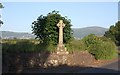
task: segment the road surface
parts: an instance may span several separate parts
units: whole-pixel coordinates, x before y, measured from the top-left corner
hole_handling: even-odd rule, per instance
[[[120,64],[120,58],[119,60],[114,62],[110,64],[105,65],[98,68],[89,68],[85,70],[83,70],[77,73],[118,73],[119,72],[120,74],[120,68],[118,67],[119,65],[117,64]]]

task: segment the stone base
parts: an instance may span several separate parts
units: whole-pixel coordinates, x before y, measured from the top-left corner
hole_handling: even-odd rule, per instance
[[[63,65],[68,63],[68,54],[62,53],[52,53],[48,58],[46,62],[44,64],[45,69],[46,68],[52,66],[56,66]]]
[[[55,53],[60,54],[69,54],[69,53],[64,45],[58,45],[57,48],[57,52]]]
[[[67,51],[66,47],[63,46],[65,45],[58,45],[57,48],[56,52],[51,53],[47,60],[44,64],[44,66],[48,67],[49,66],[56,66],[66,64],[68,64],[68,56],[69,52]]]

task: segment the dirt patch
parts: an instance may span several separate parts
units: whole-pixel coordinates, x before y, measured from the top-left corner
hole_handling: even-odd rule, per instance
[[[76,51],[74,52],[72,53],[74,54],[70,54],[68,58],[68,59],[72,66],[73,65],[86,66],[91,64],[91,63],[95,61],[95,60],[94,56],[89,53],[90,52],[84,51]]]

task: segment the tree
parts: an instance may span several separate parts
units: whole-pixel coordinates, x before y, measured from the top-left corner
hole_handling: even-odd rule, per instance
[[[4,8],[1,2],[0,4],[0,8]]]
[[[109,38],[114,41],[117,45],[120,45],[120,37],[119,39],[120,35],[120,21],[119,21],[114,25],[110,26],[109,30],[105,32],[104,36]]]
[[[0,4],[0,9],[3,8],[4,8],[1,2]],[[0,24],[3,24],[3,21],[0,20]],[[0,16],[1,18],[1,14]]]
[[[116,34],[115,31],[116,33],[115,29],[116,30],[114,25],[113,25],[111,26],[110,26],[109,30],[105,32],[104,36],[110,38],[112,41],[116,41],[115,34]]]
[[[117,41],[116,42],[119,46],[120,44],[120,21],[117,22],[115,27],[117,31],[116,30],[116,35],[115,36]]]
[[[41,15],[38,17],[36,21],[32,22],[32,33],[37,36],[35,37],[40,39],[42,43],[56,45],[58,42],[59,35],[58,37],[59,33],[58,35],[59,29],[57,26],[57,22],[58,24],[59,20],[64,20],[62,21],[66,24],[65,25],[63,33],[63,37],[64,35],[63,39],[64,43],[68,43],[70,40],[72,36],[72,32],[71,28],[72,24],[71,26],[71,20],[66,17],[62,17],[59,13],[59,11],[55,11],[55,10],[49,13],[45,16]]]

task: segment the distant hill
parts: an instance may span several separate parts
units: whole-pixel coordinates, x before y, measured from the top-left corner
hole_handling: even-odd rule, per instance
[[[73,36],[76,38],[79,38],[80,39],[90,34],[94,34],[98,36],[103,36],[106,30],[107,31],[109,29],[101,27],[95,26],[91,26],[91,27],[77,28],[72,28],[73,32]]]
[[[11,39],[15,38],[22,39],[26,39],[35,38],[35,36],[30,33],[21,32],[17,32],[5,31],[0,31],[2,34],[2,38],[5,39]]]
[[[83,38],[83,37],[88,35],[92,33],[92,34],[96,34],[94,35],[100,36],[104,35],[105,31],[109,30],[106,28],[94,26],[91,27],[79,28],[72,28],[73,32],[73,36],[76,38],[80,39]],[[35,38],[35,35],[31,34],[32,33],[18,32],[4,31],[0,31],[1,34],[2,32],[2,38],[5,39],[11,39],[15,38],[22,39],[26,39]]]

